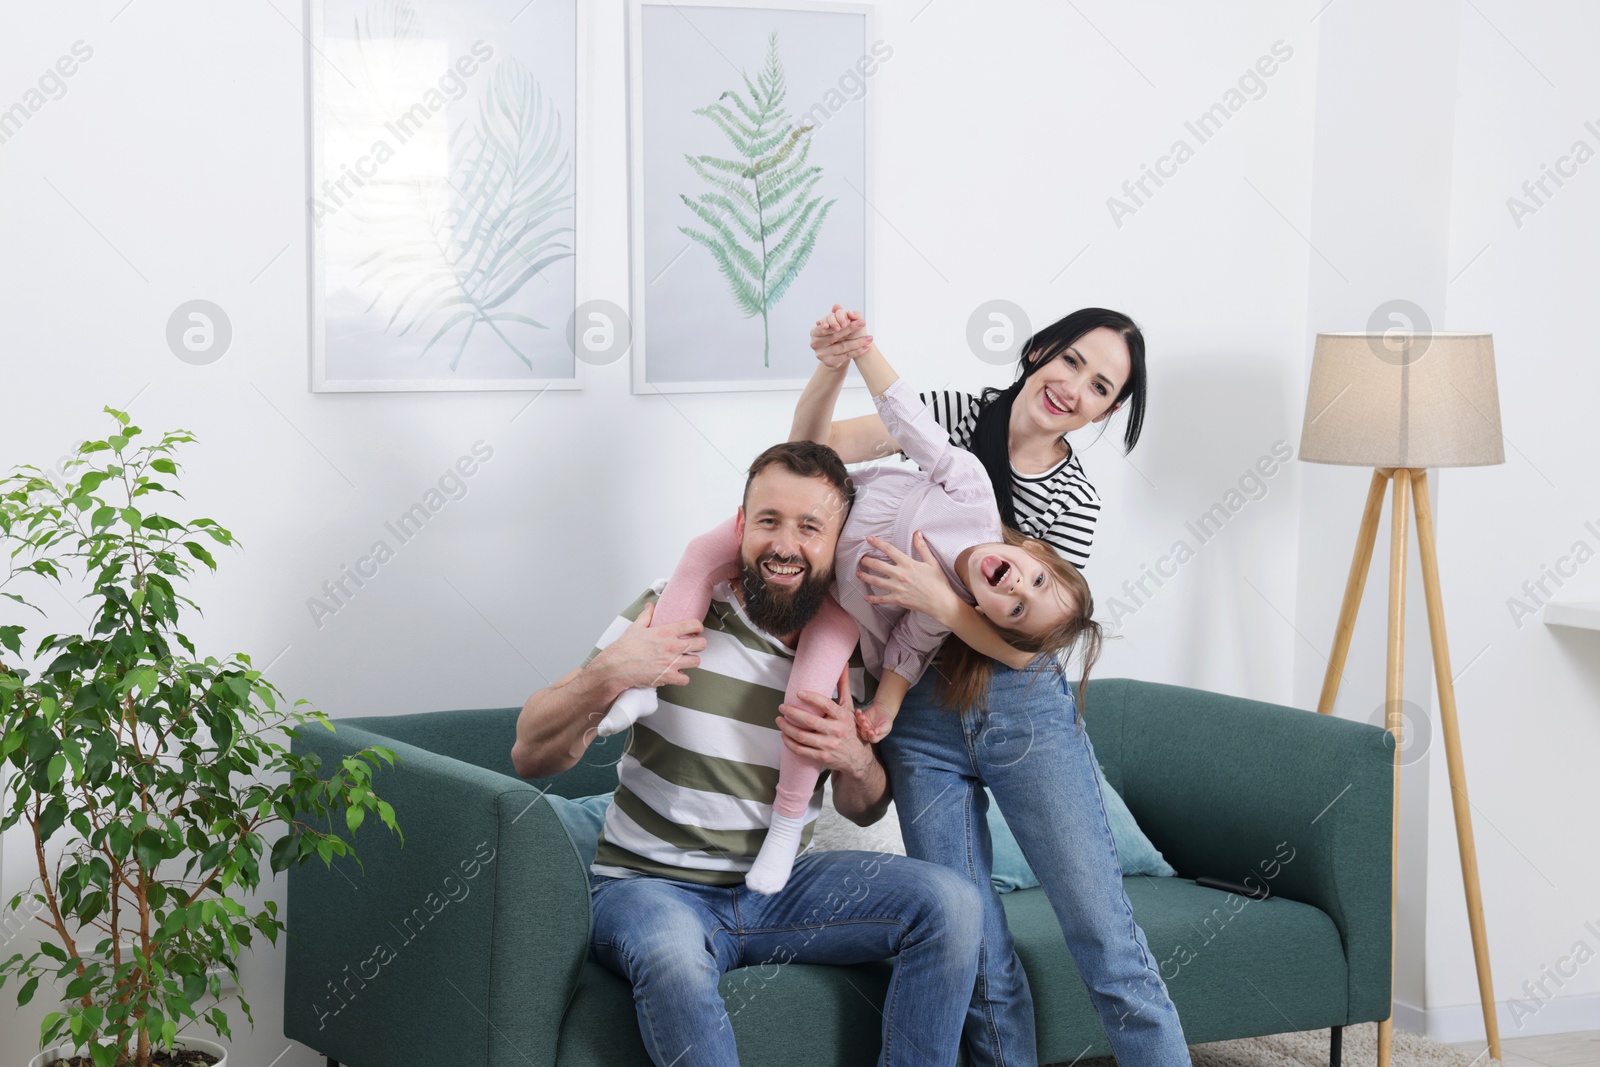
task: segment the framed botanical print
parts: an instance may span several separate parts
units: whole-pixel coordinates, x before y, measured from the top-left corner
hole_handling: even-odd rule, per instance
[[[816,365],[806,337],[813,321],[836,303],[871,314],[872,79],[894,50],[873,37],[872,7],[861,4],[629,0],[629,87],[633,384],[635,393],[801,388]]]
[[[575,305],[578,183],[576,145],[578,65],[576,0],[540,0],[536,5],[475,0],[308,0],[306,33],[310,138],[307,221],[310,256],[310,339],[313,391],[510,390],[578,387],[579,363],[567,338]]]

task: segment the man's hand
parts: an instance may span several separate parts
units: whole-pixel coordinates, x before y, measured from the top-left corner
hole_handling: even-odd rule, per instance
[[[818,693],[803,691],[796,696],[805,707],[781,704],[784,715],[777,720],[787,748],[798,755],[813,760],[834,773],[833,804],[838,813],[860,826],[869,826],[883,817],[891,800],[887,775],[873,748],[861,740],[858,734],[849,686],[849,672],[847,667],[841,674],[839,690],[844,702],[837,703]]]
[[[787,703],[779,706],[784,713],[777,721],[786,746],[796,754],[816,762],[840,775],[856,779],[863,778],[877,761],[870,747],[859,738],[853,705],[849,697],[847,668],[840,687],[845,703],[841,705],[821,694],[804,690],[796,696],[804,706],[799,707]]]
[[[517,721],[517,736],[512,751],[512,763],[518,774],[526,778],[555,776],[575,765],[595,738],[598,725],[619,695],[630,688],[689,684],[685,671],[700,665],[697,653],[707,647],[699,620],[649,628],[655,605],[649,604],[628,628],[589,662],[528,698]]]
[[[698,653],[708,646],[702,634],[703,624],[698,620],[679,622],[657,628],[649,627],[655,604],[647,605],[626,631],[598,654],[590,666],[598,666],[619,689],[668,685],[683,686],[690,682],[684,671],[699,666]]]

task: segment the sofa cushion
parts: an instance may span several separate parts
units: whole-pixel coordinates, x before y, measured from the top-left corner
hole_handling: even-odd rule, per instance
[[[1347,1012],[1345,963],[1336,928],[1319,909],[1282,898],[1255,901],[1197,886],[1188,879],[1131,877],[1123,880],[1134,913],[1181,1017],[1189,1044],[1342,1024]],[[845,967],[793,964],[735,969],[722,976],[720,989],[732,1021],[743,1064],[792,1064],[798,1043],[817,1051],[815,1061],[871,1066],[879,1048],[882,1003],[892,965],[888,961]],[[1007,917],[1035,999],[1040,1063],[1070,1062],[1080,1056],[1109,1055],[1111,1050],[1042,888],[1013,891],[1004,898]],[[630,986],[590,957],[563,1022],[560,1055],[563,1067],[648,1063],[636,1027]]]
[[[1328,916],[1315,907],[1276,896],[1260,902],[1196,885],[1189,879],[1129,877],[1123,883],[1136,919],[1182,1020],[1189,1044],[1343,1024],[1347,1017],[1347,968],[1338,931]],[[1040,1062],[1070,1061],[1081,1054],[1109,1055],[1083,982],[1066,948],[1060,927],[1042,887],[1012,893],[1003,898],[1008,920],[1035,999]]]
[[[790,964],[738,968],[723,975],[718,986],[732,1024],[741,1064],[745,1067],[784,1067],[796,1063],[824,1063],[868,1067],[876,1064],[881,1041],[881,1009],[893,965],[888,960],[849,966]],[[650,1067],[638,1028],[630,984],[590,958],[581,972],[576,992],[562,1021],[559,1054],[561,1067]]]

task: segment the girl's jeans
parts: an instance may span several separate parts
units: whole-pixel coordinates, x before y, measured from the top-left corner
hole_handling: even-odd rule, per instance
[[[984,713],[950,711],[934,703],[933,668],[906,697],[892,730],[879,747],[889,775],[908,855],[948,866],[971,880],[983,900],[983,937],[976,988],[967,1013],[963,1038],[973,1067],[1035,1067],[1037,1054],[1032,998],[999,897],[991,882],[992,847],[985,817],[988,801],[981,786],[988,785],[1049,900],[1121,1067],[1181,1065],[1191,1063],[1180,1021],[1128,901],[1095,772],[1095,755],[1069,689],[1054,661],[1014,671],[996,663]]]

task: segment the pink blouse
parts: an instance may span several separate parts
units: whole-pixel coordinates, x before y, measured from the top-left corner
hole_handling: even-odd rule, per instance
[[[861,651],[866,668],[879,678],[887,668],[915,684],[950,631],[930,617],[895,606],[869,604],[863,598],[873,590],[855,576],[864,555],[878,555],[866,541],[869,536],[881,537],[914,557],[912,535],[919,530],[956,593],[970,605],[976,601],[953,569],[956,556],[970,546],[1002,542],[1002,527],[989,474],[975,455],[952,444],[946,432],[902,378],[873,400],[890,434],[920,470],[884,465],[851,472],[857,497],[837,543],[833,595],[859,625]]]

